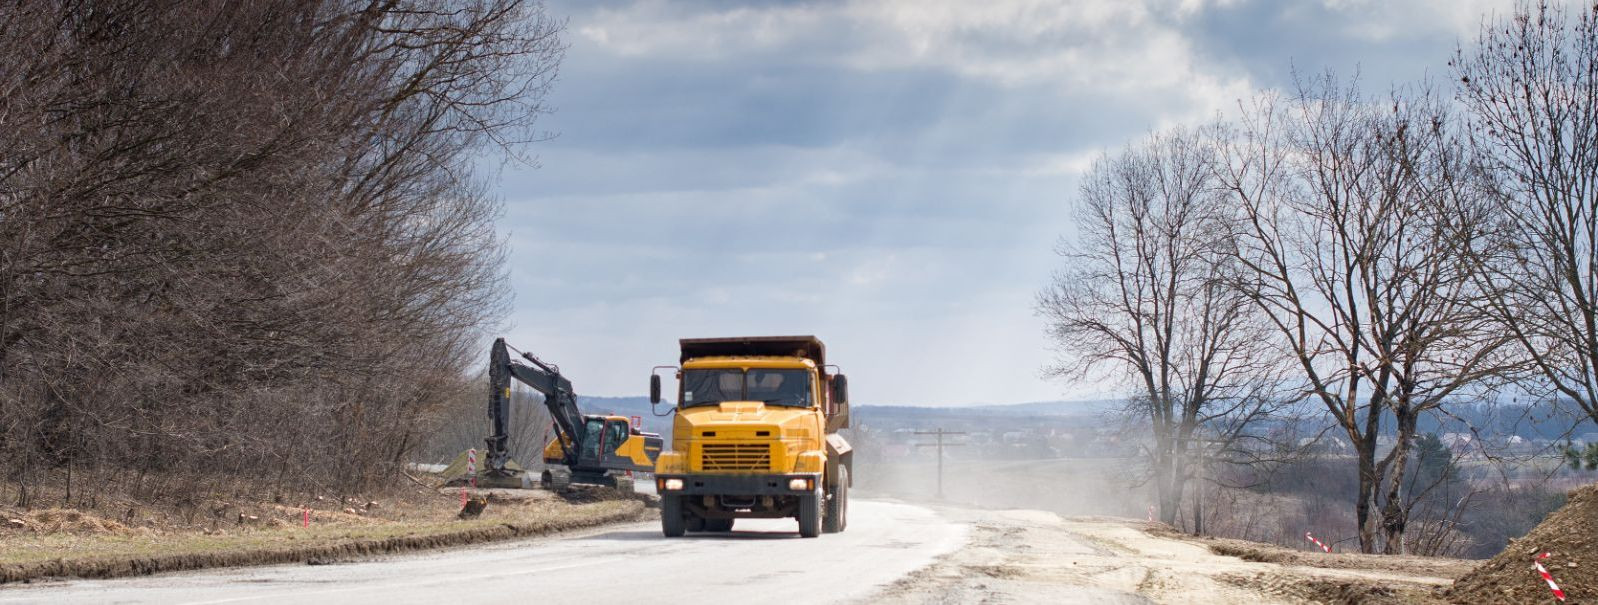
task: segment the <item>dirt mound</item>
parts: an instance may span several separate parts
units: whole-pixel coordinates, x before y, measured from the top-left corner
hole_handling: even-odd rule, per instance
[[[1598,603],[1598,532],[1598,486],[1587,486],[1571,492],[1567,504],[1549,515],[1525,536],[1513,542],[1501,553],[1459,579],[1448,593],[1449,602],[1465,604],[1549,602],[1552,593],[1534,568],[1534,558],[1545,552],[1552,554],[1543,563],[1572,603]]]
[[[74,533],[120,533],[130,531],[128,527],[116,521],[104,519],[76,510],[48,509],[29,512],[21,516],[7,519],[7,523],[17,529],[25,529],[39,533],[69,532]]]
[[[1431,591],[1417,586],[1391,587],[1375,580],[1307,578],[1303,576],[1272,572],[1247,575],[1239,574],[1226,574],[1218,577],[1221,581],[1266,593],[1287,597],[1293,600],[1334,605],[1410,605],[1437,602]]]

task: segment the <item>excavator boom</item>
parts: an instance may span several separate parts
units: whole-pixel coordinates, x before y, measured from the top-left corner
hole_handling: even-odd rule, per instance
[[[489,414],[493,424],[493,434],[485,439],[487,445],[486,468],[489,473],[503,473],[509,457],[508,438],[508,420],[511,382],[513,378],[540,393],[562,443],[582,443],[584,423],[571,382],[560,374],[558,366],[541,361],[529,353],[520,354],[530,365],[511,359],[508,346],[502,337],[493,343],[489,372],[491,392]],[[575,455],[575,448],[565,448],[568,466]]]

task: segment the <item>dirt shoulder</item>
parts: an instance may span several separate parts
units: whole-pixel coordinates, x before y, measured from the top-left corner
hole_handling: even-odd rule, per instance
[[[1116,518],[1062,518],[1052,513],[1020,510],[995,511],[945,507],[940,513],[973,525],[969,545],[894,585],[871,601],[901,604],[964,602],[1177,603],[1184,605],[1248,603],[1442,603],[1441,591],[1479,562],[1410,557],[1384,559],[1367,555],[1311,555],[1267,545],[1231,540],[1196,540],[1171,531],[1163,525]]]
[[[593,489],[558,495],[538,490],[482,490],[490,504],[478,519],[457,520],[458,492],[414,494],[401,500],[346,506],[353,503],[315,502],[299,506],[272,504],[231,504],[199,528],[164,526],[158,523],[132,525],[75,510],[0,510],[0,584],[56,577],[102,578],[230,566],[294,563],[318,564],[353,558],[540,535],[648,518],[655,514],[643,496],[628,499],[610,490]],[[306,510],[310,509],[310,526],[304,526]]]

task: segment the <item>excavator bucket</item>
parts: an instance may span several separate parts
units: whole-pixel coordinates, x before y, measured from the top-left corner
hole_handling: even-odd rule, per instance
[[[483,462],[479,459],[476,475],[476,486],[486,488],[531,488],[530,480],[524,478],[528,476],[524,467],[513,461],[506,461],[506,476],[500,476],[488,472],[482,467]],[[471,464],[468,451],[463,451],[439,474],[447,486],[468,486],[472,484]]]

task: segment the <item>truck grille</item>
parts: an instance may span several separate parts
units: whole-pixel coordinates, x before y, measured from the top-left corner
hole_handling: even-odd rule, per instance
[[[767,470],[770,464],[771,449],[768,444],[703,444],[701,451],[701,469],[707,471],[744,471]]]

